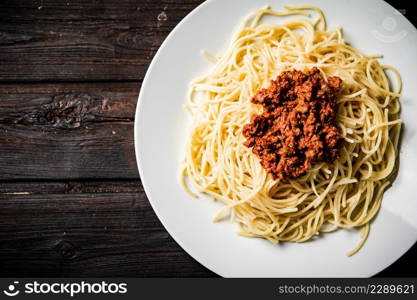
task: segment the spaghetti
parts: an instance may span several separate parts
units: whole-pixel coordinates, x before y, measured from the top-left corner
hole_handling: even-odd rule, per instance
[[[393,67],[382,65],[378,62],[379,55],[365,55],[345,42],[341,28],[327,30],[324,16],[320,9],[311,6],[285,7],[285,12],[276,12],[267,7],[253,13],[246,19],[233,38],[229,48],[218,58],[204,53],[215,64],[210,73],[192,82],[186,108],[190,112],[191,120],[183,165],[182,176],[184,187],[191,195],[196,196],[190,189],[209,195],[225,205],[215,217],[218,221],[230,213],[231,220],[239,225],[241,235],[249,237],[262,237],[274,243],[283,241],[302,242],[309,240],[321,232],[330,232],[340,228],[362,228],[360,244],[347,255],[355,254],[364,243],[369,233],[369,224],[380,208],[384,190],[389,186],[395,172],[401,122],[399,118],[401,82],[400,74]],[[324,79],[335,75],[343,80],[343,86],[337,100],[336,123],[343,141],[339,151],[339,158],[331,163],[321,162],[313,165],[306,174],[296,179],[274,180],[261,165],[258,158],[249,148],[244,146],[245,138],[242,133],[243,126],[249,123],[252,115],[260,112],[260,108],[251,103],[251,99],[260,89],[268,86],[271,80],[284,71],[295,69],[301,71],[317,67]],[[302,17],[289,19],[279,25],[262,23],[264,15],[282,16],[301,15]],[[396,78],[396,84],[390,82],[389,72]],[[310,12],[314,12],[317,16],[314,20]]]

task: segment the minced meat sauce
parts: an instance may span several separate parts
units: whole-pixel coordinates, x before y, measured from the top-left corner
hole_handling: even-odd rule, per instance
[[[259,157],[261,164],[274,179],[293,179],[304,175],[315,162],[332,162],[337,158],[340,141],[340,133],[335,123],[337,94],[341,88],[342,80],[338,77],[330,77],[325,81],[317,68],[312,68],[305,73],[295,70],[282,72],[276,79],[271,81],[270,87],[259,91],[252,99],[252,103],[263,105],[263,110],[261,114],[253,115],[250,123],[244,126],[243,135],[247,139],[244,145],[252,149],[253,153]]]

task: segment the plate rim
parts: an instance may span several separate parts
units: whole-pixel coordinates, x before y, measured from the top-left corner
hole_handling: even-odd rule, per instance
[[[149,192],[149,187],[145,176],[144,178],[142,160],[139,154],[139,132],[140,130],[138,125],[139,115],[143,113],[143,89],[150,79],[150,72],[157,62],[162,51],[182,25],[192,16],[197,13],[210,3],[219,0],[206,0],[198,5],[177,23],[161,44],[151,61],[148,67],[140,88],[135,112],[134,131],[134,140],[135,156],[141,182],[148,200],[153,210],[161,223],[170,236],[186,253],[200,264],[212,272],[222,277],[225,277],[214,270],[214,268],[206,264],[206,262],[193,252],[178,236],[174,235],[163,217],[158,209],[155,201]],[[403,253],[390,263],[381,267],[375,268],[376,272],[372,273],[370,277],[378,274],[388,268],[406,254],[413,246],[417,245],[417,240],[407,248],[403,247]],[[403,19],[417,31],[417,27],[406,17],[402,16]],[[383,0],[377,0],[382,2],[393,10],[399,11],[389,3]]]
[[[141,182],[148,200],[156,216],[170,236],[186,253],[200,264],[212,272],[222,277],[224,277],[219,274],[210,267],[195,257],[195,255],[191,254],[192,251],[181,241],[175,236],[166,224],[166,220],[162,218],[160,213],[150,195],[147,183],[142,171],[142,161],[139,155],[138,139],[139,133],[138,118],[142,108],[141,99],[143,96],[143,91],[142,87],[146,86],[149,79],[150,70],[154,67],[164,47],[173,37],[182,24],[185,23],[188,18],[202,9],[214,0],[205,0],[191,11],[179,22],[175,26],[169,33],[159,47],[147,69],[140,88],[135,112],[134,131],[134,145],[136,162]]]

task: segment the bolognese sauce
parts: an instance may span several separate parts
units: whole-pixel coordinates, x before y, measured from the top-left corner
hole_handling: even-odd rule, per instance
[[[330,77],[325,81],[316,67],[304,72],[296,70],[282,72],[276,79],[271,81],[270,86],[257,92],[252,99],[251,103],[263,105],[263,113],[253,115],[250,123],[244,126],[243,134],[246,139],[244,145],[252,149],[253,153],[259,157],[261,164],[274,179],[292,179],[302,176],[311,168],[312,164],[323,161],[332,162],[337,158],[339,146],[341,142],[339,130],[335,122],[337,93],[341,90],[342,80],[338,77]]]

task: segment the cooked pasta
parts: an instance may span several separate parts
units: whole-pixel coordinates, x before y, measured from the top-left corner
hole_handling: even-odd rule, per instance
[[[300,6],[296,7],[285,7],[285,12],[276,12],[267,7],[252,13],[245,20],[234,36],[227,50],[219,57],[203,53],[214,65],[208,74],[192,82],[186,107],[191,119],[183,162],[182,179],[185,189],[193,196],[203,193],[225,204],[215,217],[216,221],[228,216],[239,225],[241,235],[249,237],[261,237],[273,242],[304,242],[323,232],[329,232],[341,228],[361,228],[361,242],[347,255],[352,255],[360,249],[367,237],[371,221],[379,211],[384,191],[390,184],[396,169],[396,162],[401,123],[399,118],[401,82],[400,74],[392,67],[381,65],[379,61],[380,55],[366,55],[344,41],[341,27],[328,30],[323,13],[316,7]],[[300,178],[284,180],[274,180],[262,166],[250,148],[244,146],[243,128],[260,109],[250,101],[257,91],[268,86],[271,80],[284,71],[292,69],[303,70],[317,67],[324,78],[336,76],[343,80],[343,85],[337,100],[336,123],[343,141],[339,151],[339,158],[331,163],[322,162],[315,164]],[[263,23],[264,15],[290,16],[278,24]]]

